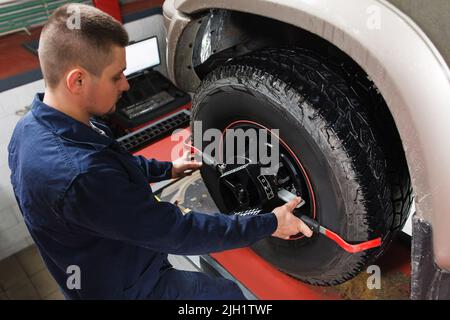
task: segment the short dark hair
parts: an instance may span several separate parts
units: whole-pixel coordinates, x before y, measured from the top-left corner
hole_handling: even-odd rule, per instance
[[[82,4],[67,4],[55,10],[42,30],[39,43],[39,58],[41,67],[46,84],[51,88],[55,88],[59,83],[64,74],[70,67],[79,66],[84,68],[89,72],[97,76],[101,75],[105,67],[111,64],[113,57],[111,49],[114,45],[124,47],[127,45],[129,40],[128,35],[122,24],[109,15],[94,7]],[[76,22],[75,13],[78,17],[79,25],[70,25],[72,20]]]

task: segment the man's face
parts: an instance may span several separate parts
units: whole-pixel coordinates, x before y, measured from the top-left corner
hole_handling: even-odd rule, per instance
[[[104,69],[100,77],[90,76],[91,79],[89,87],[87,91],[86,100],[87,112],[92,115],[101,116],[115,112],[116,104],[123,92],[129,90],[129,85],[123,73],[126,67],[126,63],[125,48],[117,46],[113,46],[112,50],[113,58],[113,62]]]

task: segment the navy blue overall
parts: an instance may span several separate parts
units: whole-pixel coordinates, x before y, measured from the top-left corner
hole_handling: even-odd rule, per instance
[[[230,280],[213,278],[201,273],[186,272],[173,269],[167,259],[167,254],[193,255],[210,253],[249,245],[272,234],[276,228],[277,222],[274,213],[269,213],[251,217],[235,217],[217,213],[211,215],[195,212],[183,215],[177,207],[169,203],[156,201],[149,183],[171,178],[172,164],[130,155],[113,139],[109,127],[98,125],[109,135],[103,135],[92,128],[43,103],[43,94],[38,94],[33,102],[31,111],[18,122],[9,145],[9,163],[13,188],[26,224],[49,270],[68,299],[243,299],[242,291]],[[79,269],[79,283],[73,282],[73,266]]]

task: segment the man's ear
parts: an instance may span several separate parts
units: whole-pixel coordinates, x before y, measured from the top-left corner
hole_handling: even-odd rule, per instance
[[[86,81],[86,71],[80,68],[76,68],[69,71],[66,76],[66,84],[67,88],[71,93],[75,94],[79,94],[84,86]]]

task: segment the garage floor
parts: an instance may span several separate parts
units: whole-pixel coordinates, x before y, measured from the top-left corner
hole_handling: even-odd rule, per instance
[[[57,284],[46,268],[34,245],[33,245],[6,259],[0,262],[0,300],[37,300],[41,299],[50,300],[60,300],[65,299],[59,290]]]

